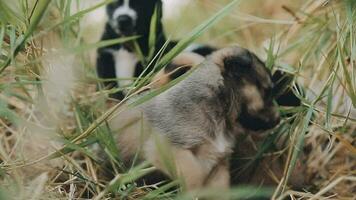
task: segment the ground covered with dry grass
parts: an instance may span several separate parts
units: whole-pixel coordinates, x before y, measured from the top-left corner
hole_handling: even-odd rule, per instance
[[[112,101],[108,103],[107,94],[113,91],[96,91],[96,85],[102,81],[95,74],[95,49],[109,43],[97,42],[103,22],[99,20],[94,20],[107,1],[88,2],[67,0],[38,1],[34,0],[20,0],[10,1],[0,0],[0,199],[144,199],[190,199],[189,194],[177,194],[169,192],[176,182],[168,182],[160,185],[136,186],[135,180],[153,168],[144,165],[123,171],[114,167],[115,177],[111,180],[106,179],[99,170],[101,165],[92,145],[98,143],[106,147],[106,152],[114,166],[120,166],[117,160],[119,149],[114,143],[105,121],[116,102]],[[291,86],[303,104],[296,108],[281,108],[282,112],[290,114],[282,122],[280,131],[273,131],[265,138],[256,140],[248,135],[241,143],[249,145],[253,153],[246,157],[235,157],[241,162],[241,170],[252,165],[257,166],[263,177],[270,177],[271,183],[266,187],[246,182],[233,188],[229,193],[237,199],[253,195],[279,199],[355,199],[356,191],[356,31],[356,2],[352,0],[313,0],[303,1],[261,0],[241,1],[231,9],[223,12],[226,16],[220,21],[206,21],[231,1],[195,0],[185,6],[182,16],[165,20],[167,35],[174,39],[183,38],[189,39],[197,36],[197,32],[190,32],[198,25],[207,22],[209,28],[198,38],[199,42],[221,47],[236,43],[257,53],[273,71],[279,69],[295,75],[295,79]],[[292,183],[299,178],[303,178],[302,184],[295,188]],[[295,82],[304,88],[298,92]],[[209,191],[200,195],[211,195]]]

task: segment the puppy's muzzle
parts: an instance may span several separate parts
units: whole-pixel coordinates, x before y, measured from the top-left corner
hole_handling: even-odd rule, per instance
[[[118,27],[121,32],[125,34],[129,34],[133,33],[134,27],[134,20],[128,15],[121,15],[117,17],[117,21]]]
[[[242,126],[247,129],[254,131],[262,131],[271,129],[277,126],[280,122],[280,116],[278,112],[270,109],[266,109],[262,111],[257,115],[252,115],[249,113],[245,111],[242,112],[240,116],[240,120],[239,120]]]

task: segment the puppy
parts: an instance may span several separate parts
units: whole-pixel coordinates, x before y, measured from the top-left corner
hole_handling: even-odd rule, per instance
[[[235,185],[244,184],[254,184],[259,185],[262,183],[266,185],[276,185],[276,178],[280,178],[283,171],[283,167],[282,163],[286,162],[284,157],[271,156],[266,159],[262,159],[257,168],[251,167],[247,169],[244,169],[244,165],[250,161],[245,158],[250,158],[256,155],[257,151],[252,143],[262,141],[266,136],[252,134],[253,136],[249,141],[240,141],[235,145],[230,163],[230,168],[231,184]],[[194,66],[202,62],[203,57],[193,53],[185,52],[173,59],[172,63],[158,73],[153,80],[154,87],[157,88],[161,87],[182,75],[188,71]],[[290,87],[290,84],[293,79],[293,77],[281,71],[277,71],[272,75],[273,91],[276,101],[279,106],[284,106],[293,107],[300,106],[301,102],[299,98],[294,94]],[[292,187],[298,188],[304,183],[300,176],[293,178],[290,183]],[[301,167],[297,168],[293,173],[295,174],[303,171],[302,164]],[[271,177],[266,171],[266,169],[271,169],[271,171],[276,177]],[[292,114],[286,115],[283,117],[291,117]],[[244,133],[250,135],[249,133]]]
[[[133,109],[122,111],[109,120],[109,125],[114,132],[120,132],[117,136],[117,143],[121,151],[123,160],[127,163],[133,162],[136,154],[142,160],[148,161],[157,168],[172,178],[183,178],[187,190],[192,190],[207,187],[229,188],[229,167],[228,160],[235,142],[236,137],[247,130],[263,131],[275,127],[279,122],[280,118],[276,107],[273,103],[271,75],[263,63],[253,54],[245,49],[235,46],[216,51],[201,64],[194,69],[187,77],[169,89]]]
[[[162,70],[156,74],[153,80],[155,82],[153,87],[160,87],[166,84],[182,75],[188,71],[194,66],[199,64],[207,57],[219,49],[206,45],[192,45],[192,46],[172,60],[173,61]],[[301,100],[295,95],[290,86],[294,78],[293,75],[287,73],[280,70],[276,70],[272,76],[272,80],[274,87],[273,92],[275,95],[276,101],[279,106],[296,107],[301,106]],[[302,90],[300,89],[299,84],[297,88],[298,93],[301,93]]]
[[[101,40],[106,40],[137,35],[139,37],[136,41],[144,57],[148,57],[149,51],[149,45],[150,23],[156,7],[157,9],[158,19],[156,23],[157,25],[155,35],[156,41],[154,54],[156,54],[164,44],[166,40],[163,30],[161,21],[162,11],[162,4],[161,0],[115,0],[106,6],[106,11],[108,18]],[[127,43],[113,45],[97,49],[97,62],[96,67],[99,78],[106,79],[121,79],[117,81],[105,81],[103,85],[107,88],[122,87],[128,87],[133,81],[131,80],[141,74],[143,70],[143,66],[139,59],[138,55],[136,55],[133,42],[125,42]],[[117,99],[122,99],[124,96],[124,92],[118,92],[110,96]]]
[[[162,18],[162,0],[151,0],[147,1],[141,0],[115,0],[106,6],[106,11],[108,18],[101,40],[107,40],[136,35],[140,37],[137,40],[138,45],[144,57],[147,59],[149,53],[149,39],[151,19],[157,7],[157,17],[155,37],[156,39],[153,55],[156,55],[166,42],[166,38],[161,20]],[[108,46],[98,49],[97,54],[96,70],[99,78],[104,79],[111,79],[110,81],[105,80],[104,85],[108,89],[112,88],[127,87],[133,82],[132,79],[139,76],[143,72],[144,64],[139,60],[139,56],[134,51],[134,46],[133,42],[126,42],[126,43]],[[206,45],[193,44],[185,50],[204,56],[210,55],[216,48]],[[125,92],[120,91],[110,95],[111,97],[120,100],[124,98]],[[173,41],[168,43],[163,53],[166,53],[176,45],[179,41]],[[112,79],[119,79],[117,81],[113,81]],[[153,69],[148,69],[149,71]]]

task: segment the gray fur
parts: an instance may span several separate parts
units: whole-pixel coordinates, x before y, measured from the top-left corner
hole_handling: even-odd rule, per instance
[[[187,185],[192,189],[201,187],[205,184],[210,185],[206,180],[218,180],[224,185],[228,185],[228,180],[221,180],[217,177],[209,177],[213,169],[218,169],[226,175],[228,169],[222,164],[230,154],[237,134],[241,133],[244,129],[240,122],[254,128],[254,122],[250,123],[249,119],[254,120],[258,123],[268,124],[274,122],[271,126],[259,126],[265,128],[271,128],[279,122],[276,108],[272,102],[273,98],[265,98],[263,88],[256,89],[254,93],[244,90],[245,87],[250,86],[258,87],[259,81],[271,78],[263,63],[256,63],[256,57],[240,47],[231,47],[218,51],[208,58],[201,64],[187,77],[169,89],[134,109],[129,109],[112,118],[109,122],[111,128],[120,132],[116,139],[125,160],[130,161],[138,150],[141,154],[141,158],[146,159],[163,172],[167,173],[167,169],[162,163],[162,158],[157,154],[161,153],[156,142],[158,138],[162,138],[170,145],[181,175],[186,179]],[[247,108],[255,96],[259,97],[257,101],[263,101],[261,108],[257,106],[253,113],[249,112]],[[255,75],[258,80],[252,81],[245,78]],[[188,165],[194,165],[194,169],[190,169]],[[268,79],[267,84],[272,82]],[[134,122],[130,126],[126,125]]]
[[[191,75],[180,82],[170,89],[164,92],[144,105],[144,112],[148,119],[157,129],[168,137],[172,143],[182,145],[186,148],[191,148],[204,142],[207,136],[211,137],[215,135],[214,130],[220,129],[224,130],[223,108],[219,106],[221,103],[219,98],[217,95],[223,86],[223,78],[219,68],[209,60],[207,60],[196,69]],[[209,73],[209,77],[205,76]]]

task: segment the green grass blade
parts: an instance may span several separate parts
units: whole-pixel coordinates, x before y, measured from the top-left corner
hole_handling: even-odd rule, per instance
[[[329,86],[327,94],[327,100],[326,115],[325,126],[327,130],[331,130],[331,117],[333,102],[333,88],[336,77],[336,76],[334,73],[333,76],[331,79],[331,84]]]
[[[229,13],[240,1],[241,0],[233,0],[227,5],[222,9],[210,18],[204,22],[196,28],[190,33],[189,32],[188,36],[179,41],[177,45],[162,58],[158,64],[157,70],[160,70],[163,66],[167,65],[170,61],[185,49],[194,41],[210,28],[214,25]]]
[[[37,27],[39,23],[44,15],[48,7],[51,2],[51,0],[47,0],[45,1],[41,1],[37,4],[37,8],[36,8],[32,18],[31,21],[30,25],[27,30],[22,39],[20,43],[17,45],[12,54],[12,57],[14,57],[19,53],[26,43]],[[12,58],[10,56],[4,63],[0,65],[0,74],[4,71],[7,66],[11,63]]]
[[[210,18],[204,22],[190,33],[189,33],[187,37],[183,38],[178,44],[159,60],[157,65],[154,67],[155,71],[158,71],[166,65],[176,56],[180,53],[186,48],[194,41],[206,31],[210,28],[225,16],[234,8],[234,6],[240,2],[239,0],[234,0]],[[190,73],[188,73],[171,82],[165,86],[148,94],[141,98],[137,101],[131,104],[130,106],[136,106],[150,99],[173,86],[175,84],[183,78]],[[141,81],[144,83],[145,81],[146,80]]]
[[[39,37],[48,32],[56,28],[64,25],[69,24],[75,21],[76,21],[85,15],[103,6],[104,6],[113,1],[114,0],[104,0],[106,1],[97,4],[87,9],[85,9],[65,18],[65,19],[60,22],[53,25],[43,31],[39,33],[34,36],[35,38]],[[61,1],[59,2],[63,2],[65,1]],[[62,6],[64,6],[63,4]]]
[[[193,69],[186,73],[176,79],[173,80],[167,84],[158,89],[154,90],[152,90],[144,95],[138,99],[129,104],[129,108],[130,106],[131,108],[139,105],[147,101],[148,101],[161,93],[167,90],[176,84],[183,80],[192,73],[195,69]],[[199,67],[198,65],[197,67]]]
[[[171,182],[166,184],[153,191],[149,192],[146,196],[141,199],[144,200],[150,200],[163,199],[167,199],[168,194],[169,196],[168,190],[169,190],[177,186],[179,186],[179,181],[173,181]]]
[[[77,151],[80,152],[94,160],[96,160],[96,158],[94,154],[87,150],[85,145],[88,145],[95,141],[94,139],[88,139],[87,141],[78,145],[71,142],[72,141],[65,140],[64,142],[66,146],[66,149],[63,151],[58,153],[56,156],[52,157],[53,158],[64,155],[66,153]]]
[[[353,82],[350,73],[346,64],[345,61],[346,60],[343,52],[341,47],[340,46],[338,42],[338,48],[337,46],[338,52],[338,60],[343,69],[344,75],[346,82],[346,88],[345,88],[347,92],[351,99],[352,103],[354,107],[355,109],[356,107],[356,92],[355,87],[353,84]]]
[[[6,29],[4,25],[1,25],[0,34],[0,50],[2,50],[3,40],[4,42],[5,31]]]
[[[249,162],[248,160],[248,162],[239,173],[241,174],[245,172],[245,170],[250,169],[252,168],[250,167],[257,167],[258,163],[265,153],[269,152],[271,148],[272,146],[273,148],[274,143],[278,137],[282,134],[287,132],[287,128],[289,128],[287,124],[284,125],[282,124],[275,130],[265,138],[261,145],[259,147],[257,152]]]
[[[60,151],[54,153],[49,156],[49,159],[54,159],[62,156],[73,152],[75,151],[79,151],[84,153],[91,157],[95,160],[95,156],[93,154],[86,150],[83,149],[99,141],[95,138],[93,137],[89,137],[91,138],[87,138],[84,142],[77,144],[72,143],[71,141],[65,140],[64,144],[67,146]]]
[[[119,161],[120,160],[120,156],[118,146],[117,148],[116,142],[113,136],[107,123],[106,124],[100,127],[96,130],[97,134],[96,135],[100,143],[104,145],[110,155],[110,157],[113,157],[114,159]]]
[[[16,26],[19,26],[24,24],[25,19],[21,16],[15,11],[6,3],[4,1],[0,1],[0,22],[2,25],[9,24]]]
[[[134,50],[136,55],[141,62],[144,67],[147,63],[147,62],[146,58],[141,49],[137,41],[135,41],[133,42],[134,48]]]
[[[156,34],[157,30],[158,18],[158,13],[161,8],[160,8],[157,6],[156,5],[155,11],[151,19],[150,26],[149,43],[149,49],[148,60],[150,61],[154,56],[154,54],[156,50],[156,39],[157,41]]]
[[[104,191],[102,191],[99,195],[94,198],[94,200],[98,200],[100,199],[108,193],[112,192],[113,193],[120,193],[121,189],[121,188],[125,187],[125,185],[133,182],[139,178],[145,175],[146,175],[154,170],[154,168],[147,168],[149,165],[146,163],[142,163],[134,168],[130,169],[127,173],[117,176],[106,186]],[[127,195],[126,191],[125,193],[121,195]]]
[[[274,55],[275,43],[275,39],[274,37],[270,39],[270,43],[269,47],[267,51],[267,56],[266,67],[271,70],[272,70],[273,66],[274,66],[276,61],[277,55]]]
[[[4,199],[10,199],[6,189],[2,188],[2,185],[0,188],[0,199],[6,200]]]
[[[271,196],[273,192],[273,188],[264,187],[244,186],[240,186],[235,188],[231,188],[231,190],[215,189],[207,189],[200,191],[194,193],[194,197],[192,194],[188,193],[182,194],[184,195],[180,195],[174,200],[181,200],[202,199],[257,199],[261,198],[262,199],[271,197]]]
[[[296,134],[295,139],[296,139],[295,142],[291,148],[291,156],[287,166],[286,171],[284,186],[285,187],[287,183],[290,176],[294,169],[298,158],[301,152],[303,151],[305,136],[308,130],[309,125],[313,115],[314,107],[312,104],[308,109],[306,114],[304,118],[303,119],[301,126],[301,130],[294,133]]]
[[[8,108],[8,104],[4,101],[1,98],[0,100],[0,118],[6,120],[10,121],[11,123],[18,124],[20,119],[20,118],[16,112],[15,111]]]
[[[132,41],[140,37],[138,36],[130,36],[132,37],[127,37],[115,39],[105,40],[96,43],[88,44],[83,44],[80,46],[69,50],[70,53],[76,53],[76,54],[85,52],[93,49],[100,48],[117,44],[126,43],[124,42]]]

